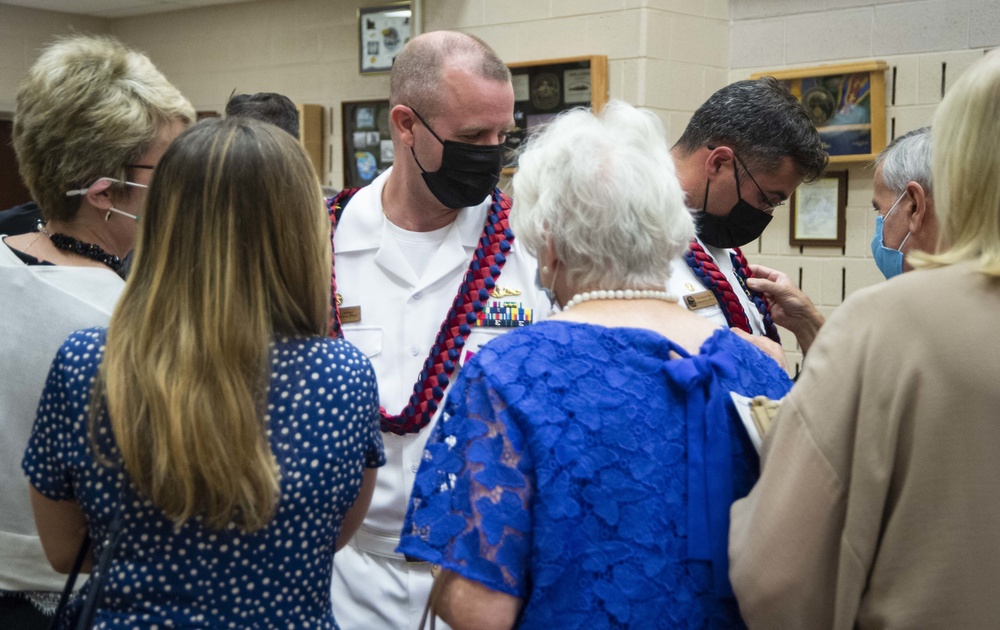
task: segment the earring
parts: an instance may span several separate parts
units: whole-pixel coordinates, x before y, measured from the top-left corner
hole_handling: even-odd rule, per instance
[[[549,272],[549,268],[545,265],[543,265],[540,270],[541,272],[546,274]]]
[[[112,212],[111,210],[108,210],[105,217],[105,222],[109,222]]]

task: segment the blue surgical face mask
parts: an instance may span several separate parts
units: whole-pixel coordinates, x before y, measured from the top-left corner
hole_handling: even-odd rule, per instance
[[[883,231],[885,221],[895,209],[906,193],[904,192],[895,201],[885,216],[876,216],[876,224],[871,246],[873,256],[877,266],[887,280],[902,273],[903,269],[904,255],[901,250],[910,235],[909,230],[897,249],[890,249],[884,245]]]

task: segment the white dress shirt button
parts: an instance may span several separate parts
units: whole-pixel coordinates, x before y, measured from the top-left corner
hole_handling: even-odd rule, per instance
[[[420,349],[415,345],[410,346],[410,352],[412,356],[416,356],[420,353]]]
[[[412,299],[414,300],[418,300],[421,299],[423,294],[421,294],[423,293],[418,291],[412,295]]]

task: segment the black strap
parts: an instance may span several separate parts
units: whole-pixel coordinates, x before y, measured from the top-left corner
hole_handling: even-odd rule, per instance
[[[127,476],[123,481],[117,506],[108,530],[106,543],[85,587],[87,592],[77,619],[65,618],[70,596],[83,564],[91,548],[91,539],[89,535],[84,538],[70,574],[62,592],[55,616],[50,626],[50,630],[56,630],[70,626],[78,630],[87,630],[92,628],[101,594],[110,564],[119,543],[124,527],[124,509],[128,480]]]
[[[91,542],[89,535],[85,535],[63,590],[52,622],[49,627],[49,630],[57,630],[67,607],[68,601],[78,577],[83,564],[90,550]]]
[[[123,515],[125,499],[125,486],[129,482],[125,478],[117,507],[109,528],[107,540],[102,552],[95,571],[91,573],[90,585],[76,626],[76,630],[87,630],[92,628],[95,615],[110,564],[122,534],[124,519]]]

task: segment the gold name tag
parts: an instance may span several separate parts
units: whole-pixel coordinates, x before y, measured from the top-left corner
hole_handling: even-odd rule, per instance
[[[709,289],[705,291],[684,296],[684,302],[690,310],[697,310],[717,305],[717,301],[714,295]]]
[[[351,306],[351,307],[340,308],[340,318],[342,324],[356,323],[361,321],[361,310],[360,306]]]

